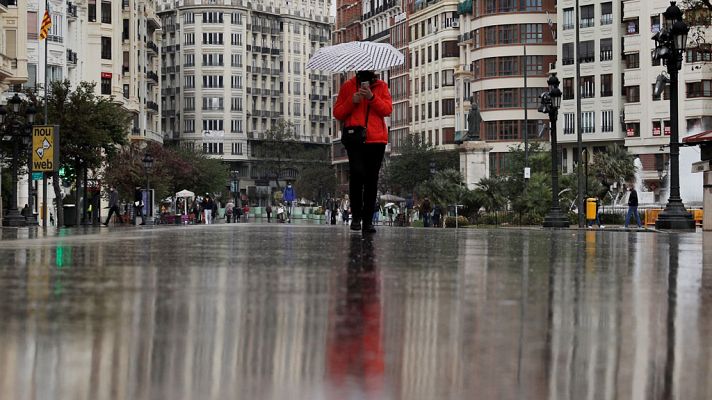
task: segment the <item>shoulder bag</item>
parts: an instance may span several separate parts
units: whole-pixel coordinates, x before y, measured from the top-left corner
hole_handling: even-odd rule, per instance
[[[346,126],[342,128],[342,134],[341,141],[344,146],[348,148],[355,145],[364,144],[366,141],[366,133],[367,129],[370,110],[370,101],[367,105],[365,121],[365,126]]]

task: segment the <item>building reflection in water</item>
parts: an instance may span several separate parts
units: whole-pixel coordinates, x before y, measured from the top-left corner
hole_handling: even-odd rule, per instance
[[[571,231],[551,232],[503,230],[461,231],[402,230],[396,235],[381,231],[374,241],[332,230],[281,230],[268,236],[270,251],[255,251],[237,234],[224,241],[195,236],[190,229],[169,231],[172,236],[148,235],[125,238],[124,242],[89,243],[73,239],[16,247],[0,246],[0,315],[4,323],[0,335],[0,399],[214,399],[235,398],[274,399],[573,399],[712,399],[712,235],[607,234]],[[186,244],[160,253],[149,250],[167,242]]]

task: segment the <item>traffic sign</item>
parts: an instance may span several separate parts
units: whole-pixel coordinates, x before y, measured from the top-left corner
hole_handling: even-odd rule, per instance
[[[32,180],[42,180],[44,176],[44,172],[32,172]]]
[[[32,171],[43,172],[54,172],[59,166],[59,126],[45,125],[40,126],[34,126],[32,130]]]

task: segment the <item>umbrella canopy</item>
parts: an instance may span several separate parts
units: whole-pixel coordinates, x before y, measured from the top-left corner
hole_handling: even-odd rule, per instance
[[[390,194],[384,194],[386,195],[381,195],[380,199],[383,201],[392,202],[402,202],[407,200],[404,198]]]
[[[404,63],[404,55],[397,49],[391,45],[386,43],[360,42],[350,42],[331,46],[324,47],[318,50],[314,56],[310,59],[307,65],[308,69],[320,70],[334,72],[343,72],[367,70],[369,71],[384,70]]]
[[[397,206],[397,205],[391,202],[392,203],[389,203],[385,204],[384,208],[398,207]]]
[[[195,194],[192,192],[187,190],[183,190],[181,191],[176,193],[176,197],[179,198],[188,198],[195,197]]]

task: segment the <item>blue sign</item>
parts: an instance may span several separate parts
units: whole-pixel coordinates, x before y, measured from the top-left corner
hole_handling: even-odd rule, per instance
[[[32,172],[32,180],[42,180],[44,176],[44,173],[42,172]]]

